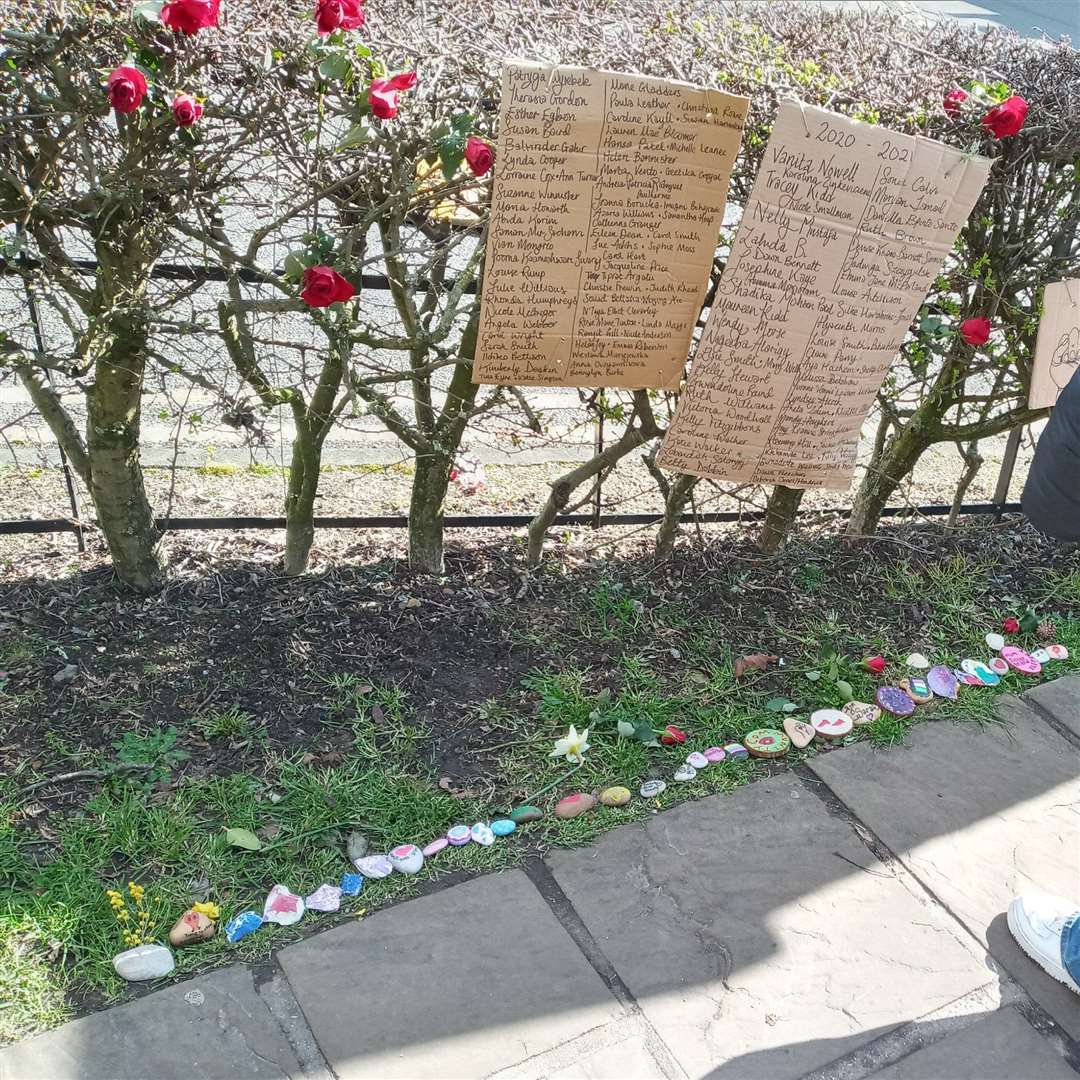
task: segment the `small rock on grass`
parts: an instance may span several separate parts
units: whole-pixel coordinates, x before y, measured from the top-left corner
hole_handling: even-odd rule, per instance
[[[154,944],[145,944],[126,950],[113,957],[113,966],[119,976],[127,981],[146,981],[167,976],[175,969],[175,961],[170,950],[162,945]]]
[[[571,819],[592,809],[596,804],[596,799],[589,793],[576,793],[565,797],[556,804],[554,811],[556,817],[562,819]]]
[[[514,809],[508,817],[517,824],[523,824],[539,820],[543,817],[543,812],[540,808],[530,805],[524,805]]]
[[[169,941],[173,946],[178,948],[205,941],[212,937],[217,929],[214,923],[206,914],[192,910],[187,910],[177,921],[169,932]]]
[[[352,863],[366,856],[369,848],[369,842],[367,838],[363,833],[357,831],[353,831],[348,834],[346,845],[347,856]]]
[[[67,664],[56,672],[53,676],[53,682],[57,684],[64,684],[72,681],[78,673],[78,667],[74,664]]]

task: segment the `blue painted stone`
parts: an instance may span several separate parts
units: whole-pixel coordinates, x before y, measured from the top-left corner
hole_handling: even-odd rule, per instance
[[[509,819],[497,819],[491,823],[491,830],[497,836],[507,836],[516,830],[516,823]]]
[[[360,894],[364,885],[364,879],[361,874],[347,873],[343,873],[341,881],[341,890],[343,895],[354,896]]]
[[[257,912],[249,910],[239,913],[227,922],[225,926],[225,933],[227,940],[231,943],[235,943],[255,932],[262,926],[263,922],[261,915]]]

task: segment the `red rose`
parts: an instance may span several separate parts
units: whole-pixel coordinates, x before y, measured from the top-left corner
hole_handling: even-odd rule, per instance
[[[465,153],[465,159],[474,175],[478,177],[485,175],[492,167],[494,160],[494,154],[489,142],[475,136],[470,136],[466,142]]]
[[[391,119],[396,116],[398,109],[398,92],[413,88],[418,80],[415,72],[406,72],[387,78],[377,78],[372,81],[368,96],[373,115],[380,119]]]
[[[173,100],[171,108],[175,123],[182,127],[187,127],[192,125],[202,117],[203,107],[191,94],[179,93]]]
[[[148,89],[146,78],[140,70],[134,67],[122,65],[114,69],[108,77],[107,90],[110,103],[117,112],[127,114],[134,112],[140,105]]]
[[[686,742],[687,736],[683,731],[674,725],[668,725],[665,730],[665,733],[660,736],[660,742],[665,745],[674,745],[681,744]]]
[[[171,0],[161,9],[161,22],[172,30],[188,35],[195,35],[200,29],[218,26],[220,0]]]
[[[864,659],[864,667],[869,671],[875,674],[880,674],[886,669],[886,659],[879,655]]]
[[[338,29],[350,30],[359,28],[364,25],[365,20],[361,0],[318,0],[315,13],[318,34],[323,35],[328,34]]]
[[[960,106],[968,97],[967,92],[960,88],[955,88],[946,94],[943,100],[943,107],[945,112],[950,116],[955,116],[960,110]]]
[[[963,321],[960,326],[959,331],[966,343],[975,347],[983,345],[988,341],[991,330],[990,320],[983,318],[970,318]]]
[[[995,138],[999,139],[1018,134],[1023,127],[1029,108],[1028,103],[1021,97],[1014,95],[1002,103],[989,110],[982,120],[982,124]]]
[[[1020,630],[1020,622],[1014,617],[1008,617],[1004,619],[1002,624],[1004,632],[1010,634],[1017,634]]]
[[[311,307],[326,307],[332,304],[349,300],[355,295],[355,289],[346,279],[328,266],[321,265],[306,269],[303,278],[303,288],[300,298]]]

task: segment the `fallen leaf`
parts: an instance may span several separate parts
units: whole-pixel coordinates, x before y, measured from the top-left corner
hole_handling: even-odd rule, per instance
[[[736,659],[733,666],[734,676],[737,681],[749,670],[765,670],[770,663],[779,663],[779,657],[773,654],[753,653]]]
[[[261,849],[263,845],[261,840],[252,831],[241,828],[230,828],[225,831],[226,842],[232,846],[247,850],[257,851]]]

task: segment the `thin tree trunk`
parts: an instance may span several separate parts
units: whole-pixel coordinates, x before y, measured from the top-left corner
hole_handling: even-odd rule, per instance
[[[978,452],[978,440],[973,440],[966,449],[960,446],[958,448],[965,463],[965,467],[957,486],[946,525],[947,530],[951,530],[955,528],[964,499],[969,488],[983,464],[983,459]]]
[[[295,418],[294,435],[287,492],[285,500],[286,534],[283,569],[286,576],[299,576],[307,569],[314,538],[313,513],[319,475],[319,455],[313,444],[311,428],[301,415]]]
[[[548,529],[560,513],[564,512],[574,491],[585,482],[598,475],[650,440],[662,434],[656,425],[646,391],[635,391],[635,409],[628,426],[618,441],[611,444],[604,450],[565,474],[552,483],[549,495],[544,505],[529,525],[527,564],[530,569],[537,567],[542,560],[544,540]]]
[[[781,485],[774,485],[767,503],[763,528],[759,541],[759,546],[764,553],[772,554],[779,550],[786,541],[795,521],[800,504],[805,493],[805,489],[795,489]]]
[[[440,575],[444,573],[444,504],[449,482],[451,459],[441,454],[418,454],[416,458],[409,513],[408,535],[409,545],[409,565],[414,571]]]
[[[672,556],[681,517],[699,478],[686,473],[678,475],[670,485],[665,507],[665,514],[657,535],[655,552],[657,560],[666,561]]]
[[[876,530],[883,510],[900,483],[912,471],[920,456],[932,442],[918,433],[920,426],[913,417],[903,428],[888,441],[876,467],[867,471],[855,497],[846,532],[849,536],[872,535]]]
[[[89,462],[89,490],[97,512],[98,523],[106,539],[115,572],[127,586],[144,593],[156,591],[166,583],[166,561],[159,534],[145,491],[139,456],[141,395],[144,366],[145,329],[140,326],[117,327],[110,349],[95,365],[95,382],[87,397],[87,458]]]

